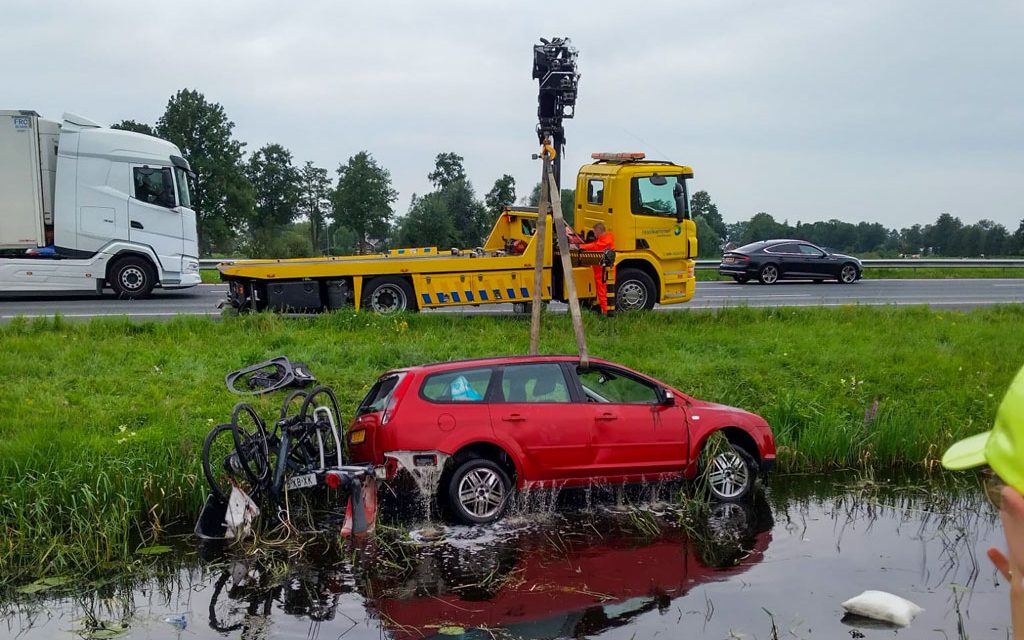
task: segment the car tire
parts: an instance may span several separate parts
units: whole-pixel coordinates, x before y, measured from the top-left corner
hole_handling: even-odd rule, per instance
[[[126,256],[113,263],[108,271],[108,281],[111,287],[120,299],[141,299],[149,296],[156,284],[156,276],[154,268],[147,259],[137,256]]]
[[[384,315],[389,315],[406,311],[416,311],[417,307],[414,290],[405,278],[393,276],[384,276],[371,279],[364,287],[361,304],[362,308]]]
[[[512,484],[508,474],[500,465],[486,458],[472,457],[459,464],[451,475],[447,486],[448,506],[449,512],[454,519],[465,524],[487,524],[496,521],[503,515],[509,504],[512,492]]]
[[[748,282],[749,280],[749,276],[743,275],[736,275],[732,276],[735,281],[736,282],[740,284],[744,284]]]
[[[652,310],[658,298],[654,280],[646,273],[640,269],[625,268],[616,274],[615,307],[616,311]],[[604,283],[596,283],[598,287]]]
[[[757,480],[758,465],[749,453],[740,447],[730,443],[730,447],[724,447],[708,461],[708,466],[702,473],[704,480],[705,487],[713,500],[719,502],[733,502],[740,501],[747,497],[753,489]]]
[[[778,265],[769,263],[760,268],[758,279],[762,284],[769,285],[775,284],[779,279],[781,275]]]
[[[841,266],[838,279],[841,284],[853,284],[859,277],[859,273],[857,267],[852,263],[846,263]]]

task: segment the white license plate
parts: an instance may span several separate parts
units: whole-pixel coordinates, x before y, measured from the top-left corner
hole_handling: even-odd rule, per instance
[[[310,473],[304,475],[294,476],[288,479],[286,486],[288,490],[300,489],[315,486],[317,482],[315,473]]]
[[[735,258],[731,257],[727,257],[724,261],[726,263],[733,263],[735,262]]]
[[[387,476],[387,469],[383,466],[379,466],[374,469],[374,475],[376,479],[382,480],[386,480]]]

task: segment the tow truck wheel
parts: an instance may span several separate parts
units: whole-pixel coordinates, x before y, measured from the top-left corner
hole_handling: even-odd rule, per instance
[[[108,282],[119,298],[128,299],[134,299],[145,298],[150,294],[156,283],[156,279],[153,267],[146,259],[135,256],[127,256],[116,261],[110,268],[108,275]]]
[[[615,306],[617,311],[629,311],[643,309],[649,310],[653,308],[657,299],[657,294],[654,282],[648,274],[638,269],[631,269],[627,268],[620,271],[616,276],[616,285]],[[604,283],[598,283],[599,287]]]
[[[417,307],[415,302],[414,293],[408,281],[402,278],[391,276],[385,276],[372,279],[365,285],[361,303],[363,307],[380,314],[388,315],[404,311],[415,311]]]

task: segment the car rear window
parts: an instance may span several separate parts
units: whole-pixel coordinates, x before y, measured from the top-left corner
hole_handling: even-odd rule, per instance
[[[765,244],[764,241],[760,241],[752,243],[740,247],[731,251],[741,253],[746,253],[754,251],[760,248]]]
[[[405,372],[383,376],[377,381],[360,404],[357,410],[357,416],[369,413],[374,413],[384,410],[394,391],[400,381],[404,377]]]
[[[421,392],[422,397],[432,402],[447,403],[484,402],[493,372],[490,368],[473,369],[461,370],[433,374],[427,377],[422,385]]]

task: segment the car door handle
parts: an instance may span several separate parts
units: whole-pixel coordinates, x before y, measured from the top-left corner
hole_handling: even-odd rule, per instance
[[[144,228],[142,224],[142,223],[133,220],[130,223],[131,228],[137,229],[141,229],[140,230]]]
[[[596,420],[607,421],[612,421],[617,420],[618,416],[612,413],[608,412],[603,413],[599,414],[595,417]]]
[[[514,413],[502,417],[502,421],[513,422],[521,422],[526,420],[526,418],[520,414]]]

